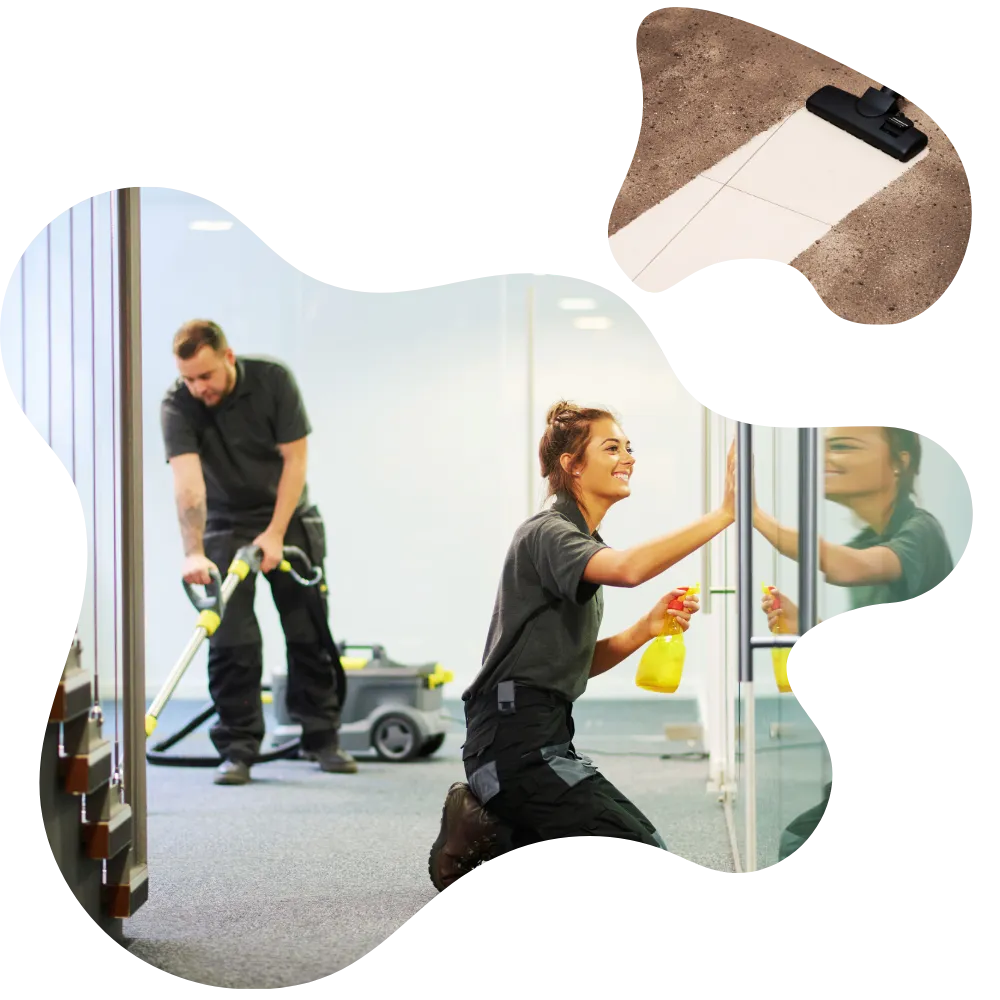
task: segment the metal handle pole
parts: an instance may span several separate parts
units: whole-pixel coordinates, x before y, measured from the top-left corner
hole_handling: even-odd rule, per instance
[[[742,869],[748,873],[757,869],[756,794],[756,745],[752,631],[753,597],[752,535],[753,529],[752,478],[753,468],[751,424],[738,423],[737,428],[737,509],[738,562],[737,571],[740,690],[743,709],[743,779],[740,791],[744,798],[746,843]]]
[[[137,867],[146,865],[147,835],[146,775],[144,754],[145,740],[145,630],[143,550],[143,490],[142,389],[140,259],[140,192],[138,188],[117,190],[117,212],[120,354],[119,383],[118,387],[123,438],[121,450],[122,568],[122,614],[124,725],[125,758],[124,783],[125,800],[131,806],[133,827],[132,860]]]
[[[799,611],[800,635],[804,633],[817,624],[818,542],[818,433],[816,428],[799,428],[799,435]]]
[[[707,515],[711,510],[711,500],[712,496],[711,483],[712,460],[711,447],[711,414],[707,407],[703,407],[703,474],[702,478],[703,500],[703,513]],[[703,609],[705,614],[711,614],[712,606],[711,563],[711,540],[702,546],[701,554],[702,566],[702,590],[704,597],[704,604]]]
[[[535,378],[535,332],[534,328],[535,314],[534,287],[533,282],[527,289],[527,324],[526,363],[527,457],[527,514],[529,518],[535,511],[535,488],[537,443],[535,439],[534,412]]]
[[[221,593],[223,608],[227,605],[234,591],[241,581],[240,577],[234,573],[229,573],[222,584]]]
[[[170,673],[167,680],[148,710],[147,718],[157,719],[160,713],[172,694],[207,634],[206,628],[198,626],[188,644]]]
[[[145,722],[147,738],[151,733],[151,726],[155,726],[156,720],[173,693],[208,633],[204,626],[198,625],[191,638],[147,712]],[[230,598],[241,581],[239,574],[229,573],[220,588],[220,602],[223,614]]]
[[[753,523],[752,486],[752,426],[740,422],[737,426],[737,514],[736,521],[738,541],[737,590],[738,588],[739,673],[740,683],[753,683],[753,663],[751,646],[753,605],[752,540]]]
[[[750,644],[752,649],[769,648],[790,648],[796,643],[799,637],[798,635],[784,634],[773,634],[766,636],[755,636],[751,637]]]

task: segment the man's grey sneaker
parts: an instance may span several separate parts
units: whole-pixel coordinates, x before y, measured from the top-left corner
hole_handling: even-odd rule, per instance
[[[335,773],[356,773],[358,769],[356,761],[349,753],[338,747],[329,747],[313,752],[313,755],[324,772]]]
[[[221,764],[217,770],[214,783],[221,785],[240,785],[248,783],[250,779],[250,768],[245,762],[226,760]]]

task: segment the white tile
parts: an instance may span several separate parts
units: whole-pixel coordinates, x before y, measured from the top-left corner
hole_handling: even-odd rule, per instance
[[[926,154],[926,150],[906,165],[803,109],[794,113],[759,151],[728,182],[732,188],[833,225],[902,174]]]
[[[611,251],[618,264],[630,279],[634,280],[636,276],[698,212],[716,194],[723,188],[720,184],[702,177],[697,177],[619,230],[609,240]]]
[[[703,210],[634,281],[644,291],[657,292],[665,290],[701,268],[727,260],[753,258],[770,259],[788,263],[829,230],[828,226],[799,214],[726,187]]]
[[[728,183],[733,177],[774,135],[787,119],[783,119],[764,132],[757,134],[748,142],[734,152],[730,154],[710,168],[702,172],[701,176],[722,184]]]

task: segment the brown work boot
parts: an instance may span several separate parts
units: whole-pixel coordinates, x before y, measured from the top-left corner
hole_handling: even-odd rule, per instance
[[[314,755],[319,764],[322,771],[332,773],[357,773],[358,767],[356,760],[349,754],[338,746],[334,745],[316,751]]]
[[[434,887],[441,891],[473,868],[495,856],[499,831],[497,821],[478,801],[466,783],[456,781],[449,789],[443,806],[440,833],[431,848],[429,859],[429,874]]]
[[[239,761],[225,760],[217,769],[214,783],[218,785],[242,785],[250,782],[250,768],[245,762]]]

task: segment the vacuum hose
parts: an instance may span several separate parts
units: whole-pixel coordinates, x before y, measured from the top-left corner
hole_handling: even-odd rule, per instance
[[[184,767],[215,767],[223,761],[218,757],[176,756],[165,752],[193,732],[217,713],[214,706],[210,701],[181,729],[166,739],[156,744],[146,752],[146,759],[150,764]],[[255,756],[251,762],[253,764],[270,762],[276,760],[297,756],[301,746],[301,739],[297,738],[278,746],[269,752]],[[270,692],[270,686],[262,684],[262,691]]]

